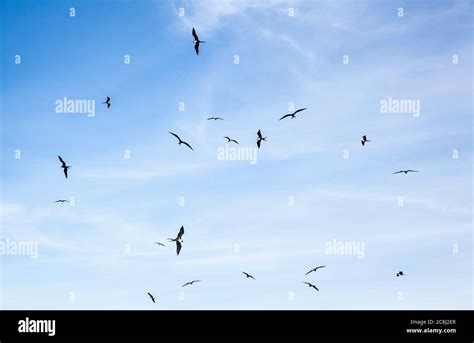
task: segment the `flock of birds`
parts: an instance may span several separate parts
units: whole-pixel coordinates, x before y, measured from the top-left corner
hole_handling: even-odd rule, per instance
[[[176,243],[176,254],[179,255],[181,251],[182,247],[184,231],[184,226],[181,226],[180,230],[175,238],[168,238],[168,241]],[[192,34],[194,38],[194,47],[197,55],[199,55],[199,47],[201,43],[205,43],[205,41],[201,41],[198,36],[194,27],[192,30]],[[300,108],[293,112],[284,115],[278,119],[280,121],[286,118],[295,119],[297,114],[308,109],[306,108]],[[66,163],[62,157],[58,155],[65,178],[68,179],[68,171],[71,167]],[[260,149],[262,142],[266,141],[267,137],[264,137],[260,129],[258,129],[256,143],[258,148]],[[168,132],[178,140],[178,145],[182,144],[186,146],[191,150],[194,150],[190,144],[182,139],[176,134],[172,132]],[[393,174],[420,172],[416,170],[408,169],[394,172]],[[368,137],[366,135],[362,135],[361,145],[363,146],[372,141],[366,138]],[[224,136],[228,143],[240,144],[238,141],[227,136]],[[111,106],[111,99],[108,95],[105,101],[101,103],[106,104],[108,110]],[[326,266],[318,266],[306,272],[305,276],[322,268]],[[200,282],[202,280],[193,280],[181,285],[184,287]],[[308,285],[308,287],[313,288],[317,291],[320,291],[315,285],[309,282],[304,281],[301,283]],[[246,278],[256,280],[254,276],[244,271],[241,271]],[[210,117],[206,120],[224,120],[224,118],[218,117]],[[156,301],[154,296],[148,291],[148,295],[153,303]],[[58,203],[66,203],[70,200],[61,199],[54,202]],[[404,276],[403,270],[396,273],[396,277]],[[155,242],[156,245],[165,246],[162,242]]]

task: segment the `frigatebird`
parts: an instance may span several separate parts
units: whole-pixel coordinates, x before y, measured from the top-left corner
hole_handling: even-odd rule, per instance
[[[262,141],[266,141],[266,138],[268,137],[263,137],[260,128],[259,131],[257,133],[257,144],[258,148],[260,148],[261,142]]]
[[[188,285],[193,285],[193,283],[199,282],[202,280],[195,280],[188,282],[181,286],[184,287]]]
[[[184,234],[184,226],[181,226],[180,230],[178,234],[175,239],[169,238],[167,239],[171,242],[176,242],[177,249],[176,251],[178,256],[181,250],[182,246],[181,242],[182,243],[183,242],[182,237]]]
[[[159,242],[155,242],[155,244],[159,245],[164,247],[165,245],[163,243]]]
[[[205,41],[203,41],[199,40],[199,39],[196,32],[194,28],[192,30],[192,34],[194,38],[194,44],[195,50],[197,55],[199,55],[199,47],[200,43],[205,43]]]
[[[367,139],[366,135],[364,135],[363,137],[362,135],[362,138],[361,142],[363,146],[364,146],[366,142],[371,142],[371,141]]]
[[[287,117],[296,118],[296,116],[295,115],[300,112],[305,110],[308,108],[302,108],[297,110],[292,113],[286,114],[279,119],[280,120],[281,120]]]
[[[397,277],[402,276],[406,275],[402,272],[404,271],[399,271],[396,275]]]
[[[224,136],[224,138],[225,138],[229,141],[226,143],[235,142],[237,144],[239,144],[236,140],[232,139],[227,136]]]
[[[324,266],[317,266],[319,267],[314,267],[316,268],[312,269],[305,274],[306,275],[307,275],[314,271],[315,273],[318,269],[326,267]]]
[[[153,302],[154,303],[155,303],[155,299],[152,294],[148,292],[149,297],[150,297]]]
[[[65,202],[69,202],[69,200],[66,200],[62,199],[60,200],[56,200],[55,203],[60,203],[58,202],[64,203]]]
[[[107,108],[110,108],[111,103],[110,102],[110,97],[107,96],[106,101],[105,102],[101,102],[107,105]]]
[[[223,118],[219,117],[211,117],[207,118],[207,120],[225,120]]]
[[[241,272],[245,275],[246,275],[247,278],[250,278],[256,280],[253,276],[243,271]]]
[[[401,170],[393,173],[394,174],[403,173],[407,174],[409,172],[420,172],[416,170]]]
[[[172,135],[176,137],[179,141],[179,145],[183,144],[187,146],[192,150],[194,149],[186,142],[180,139],[180,138],[177,134],[170,132],[168,132]]]
[[[67,166],[65,161],[61,158],[62,157],[58,155],[58,157],[61,163],[62,163],[61,168],[63,168],[64,174],[67,179],[68,176],[68,169],[72,167],[71,166]]]
[[[304,284],[308,284],[308,286],[313,288],[317,290],[318,291],[320,290],[314,285],[308,282],[303,282]]]

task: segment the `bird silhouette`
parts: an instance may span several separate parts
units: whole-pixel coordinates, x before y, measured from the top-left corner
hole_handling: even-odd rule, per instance
[[[67,166],[65,161],[61,158],[62,157],[58,155],[58,157],[62,165],[61,164],[61,168],[63,168],[63,171],[66,178],[68,178],[68,169],[72,167],[71,166]]]
[[[181,242],[182,243],[183,242],[182,237],[184,234],[184,226],[181,226],[180,230],[178,234],[175,239],[171,238],[169,238],[167,239],[171,242],[176,242],[177,249],[176,251],[178,256],[181,250],[182,246]]]
[[[420,172],[416,170],[401,170],[393,173],[394,174],[404,173],[406,174],[410,172]]]
[[[207,118],[207,120],[225,120],[223,118],[219,117],[211,117]]]
[[[226,138],[228,140],[227,143],[234,142],[237,144],[239,144],[236,140],[232,139],[227,136],[224,136],[224,138]]]
[[[194,28],[192,30],[192,34],[194,38],[194,44],[195,50],[197,55],[199,55],[199,47],[200,43],[205,43],[205,41],[203,41],[199,40],[198,36]]]
[[[186,142],[180,139],[180,138],[177,134],[170,132],[168,132],[172,135],[176,137],[179,141],[179,145],[183,144],[187,146],[192,150],[194,149]]]
[[[305,274],[306,275],[310,274],[312,272],[316,272],[318,269],[326,267],[324,266],[319,266],[317,267],[316,267],[312,269]]]
[[[297,110],[292,113],[286,114],[279,119],[280,120],[284,119],[285,118],[289,117],[293,118],[291,119],[296,118],[296,114],[307,109],[308,108],[302,108]]]
[[[361,142],[363,146],[364,146],[366,142],[371,142],[371,141],[367,139],[366,135],[364,135],[363,137],[362,135],[362,138]]]
[[[165,245],[163,243],[159,242],[155,242],[155,244],[159,245],[164,247]]]
[[[399,271],[396,275],[397,277],[402,276],[406,275],[402,272],[404,271]]]
[[[110,102],[110,97],[107,96],[106,101],[105,102],[101,102],[107,105],[107,108],[110,108],[111,103]]]
[[[308,285],[308,286],[313,288],[318,291],[320,290],[314,285],[308,282],[303,282],[303,283]]]
[[[257,145],[259,149],[261,144],[262,141],[266,141],[266,138],[268,137],[263,137],[260,128],[259,131],[257,133]]]
[[[243,271],[242,272],[245,276],[246,274],[246,278],[250,278],[256,280],[253,276]]]
[[[181,286],[184,287],[188,285],[193,285],[193,283],[196,283],[202,281],[200,280],[192,280],[194,281],[187,282],[183,285]]]
[[[155,303],[155,299],[152,294],[148,292],[148,294],[151,299],[153,303]]]
[[[56,200],[55,203],[60,203],[69,202],[69,200],[66,200],[62,199],[60,200]]]

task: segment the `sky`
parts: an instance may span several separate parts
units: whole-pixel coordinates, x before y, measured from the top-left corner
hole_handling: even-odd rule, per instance
[[[0,308],[5,309],[424,309],[473,309],[472,142],[472,1],[307,1],[208,0],[192,1],[65,1],[1,0],[0,5],[1,69]],[[65,99],[95,101],[94,117],[83,113],[58,113],[56,103]],[[380,104],[389,100],[419,105],[419,113],[410,110],[383,112]],[[254,162],[218,153],[237,148],[256,155]],[[183,247],[178,257],[168,238],[175,236],[184,225]],[[199,56],[194,52],[191,31],[194,26],[203,42]],[[61,155],[72,168],[65,179],[57,155]],[[256,151],[256,133],[260,129],[267,138]],[[292,118],[278,118],[298,108],[308,108]],[[170,131],[191,144],[193,151],[179,144]],[[415,169],[418,173],[392,174],[403,169]],[[225,135],[237,140],[239,144],[226,144]],[[182,288],[185,282],[198,279],[202,282]],[[305,276],[309,270],[321,264],[327,266]],[[246,279],[242,271],[252,274],[256,280]],[[222,121],[205,120],[212,116],[223,117]],[[31,247],[22,253],[11,247]],[[157,303],[152,303],[146,293],[153,293]],[[362,147],[362,134],[371,140]],[[111,97],[110,109],[101,103]],[[54,203],[59,199],[70,199],[71,203]],[[302,282],[317,285],[318,292]],[[406,276],[395,277],[400,269]]]

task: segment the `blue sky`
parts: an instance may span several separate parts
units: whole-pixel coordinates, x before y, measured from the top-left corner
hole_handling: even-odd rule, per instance
[[[1,254],[0,306],[6,309],[472,309],[472,2],[468,1],[241,1],[5,1],[1,1],[1,242],[37,242],[38,257]],[[239,147],[254,148],[258,128],[269,138],[258,152],[257,163],[218,160],[216,150],[225,146],[224,134],[240,141]],[[96,116],[55,113],[55,101],[62,98],[96,100]],[[390,98],[419,100],[421,115],[380,113],[380,101]],[[357,242],[364,245],[363,259],[353,254],[328,255],[324,247],[334,241],[345,243]],[[186,228],[182,252],[177,257],[173,246],[158,247],[152,243],[175,236],[182,224]],[[289,105],[309,108],[294,119],[277,120],[289,110]],[[197,57],[193,50],[192,26],[206,42]],[[68,180],[63,177],[56,155],[60,154],[72,167]],[[180,145],[167,131],[176,132],[194,147],[194,152]],[[417,169],[421,173],[391,175],[399,169]],[[314,274],[303,275],[317,264],[328,266]],[[203,282],[183,289],[181,285],[195,278]],[[53,202],[75,197],[75,206]],[[359,142],[364,133],[373,141],[363,147]],[[101,102],[109,95],[113,104],[108,111]],[[314,282],[321,292],[308,288],[302,281]],[[207,116],[224,116],[224,121],[206,121]],[[244,279],[242,269],[255,276],[256,281]],[[158,301],[152,304],[145,293],[152,292]],[[75,17],[69,17],[69,7],[75,7]],[[124,55],[130,55],[131,64],[124,64]],[[15,64],[15,55],[21,55],[21,64]],[[394,277],[402,269],[407,277]],[[130,150],[130,158],[124,158],[124,149]],[[18,148],[22,158],[14,158]]]

